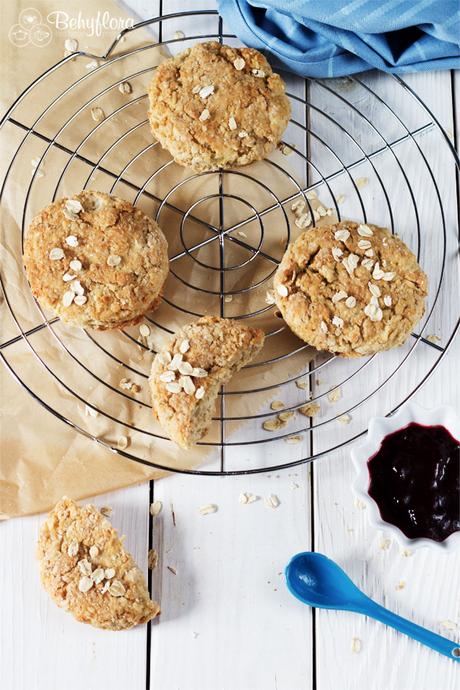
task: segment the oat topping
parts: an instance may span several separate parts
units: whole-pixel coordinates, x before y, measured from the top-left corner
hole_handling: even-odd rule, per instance
[[[115,267],[119,266],[122,260],[120,256],[112,254],[108,256],[106,264],[111,267]]]
[[[64,293],[62,297],[62,303],[64,307],[69,307],[72,303],[75,297],[75,293],[71,290],[69,290]]]
[[[70,543],[68,547],[67,552],[69,557],[72,557],[77,555],[79,550],[79,545],[78,541],[74,539]]]
[[[328,327],[326,323],[327,322],[321,321],[320,324],[320,329],[324,334],[328,333]]]
[[[364,307],[364,313],[369,317],[371,321],[377,322],[382,320],[383,316],[382,309],[373,303],[370,303]]]
[[[346,304],[347,308],[354,308],[356,305],[356,298],[353,296],[349,296],[345,301],[345,306]]]
[[[50,260],[60,260],[64,258],[64,253],[63,249],[59,247],[55,247],[50,250],[49,255]]]
[[[335,326],[339,328],[342,328],[344,323],[343,319],[336,315],[334,315],[332,320],[332,324]]]
[[[75,304],[78,306],[82,306],[87,302],[87,298],[85,295],[81,295],[79,294],[75,296],[74,300],[74,304]]]
[[[343,254],[343,251],[338,247],[333,247],[331,251],[332,253],[333,258],[338,262]]]
[[[96,545],[92,545],[89,549],[89,555],[92,560],[94,560],[99,554],[99,550],[97,546]]]
[[[236,130],[237,128],[237,123],[234,117],[232,116],[231,116],[228,121],[228,125],[230,130]]]
[[[143,323],[139,326],[139,332],[141,337],[147,338],[150,334],[151,332],[150,328],[147,324]]]
[[[253,69],[251,70],[253,75],[259,78],[265,78],[266,74],[263,70],[259,69]]]
[[[363,239],[358,241],[358,247],[361,249],[366,250],[370,248],[371,248],[371,243],[369,240],[365,240]]]
[[[84,575],[90,577],[92,573],[92,567],[90,563],[87,559],[81,559],[77,564],[78,568],[82,575]]]
[[[367,225],[363,224],[359,225],[357,230],[359,235],[363,237],[372,237],[374,233],[372,229]]]
[[[183,361],[179,363],[178,369],[179,373],[185,376],[189,376],[193,374],[193,368],[189,361]]]
[[[179,368],[180,363],[183,361],[183,357],[182,353],[175,353],[169,365],[168,369],[171,371],[177,371]]]
[[[75,247],[78,246],[78,238],[74,235],[70,235],[66,237],[65,241],[67,245],[71,247]]]
[[[236,70],[239,71],[243,70],[246,64],[244,59],[240,57],[239,57],[234,60],[233,64]]]
[[[338,229],[334,234],[335,239],[341,241],[345,242],[350,236],[350,233],[348,229]],[[319,213],[319,208],[318,211]]]
[[[384,305],[388,307],[390,307],[392,304],[392,299],[390,295],[385,295],[383,298]]]
[[[78,588],[80,592],[85,593],[89,591],[93,586],[94,583],[91,577],[86,576],[82,576],[84,577],[81,577],[78,584]]]
[[[370,258],[366,258],[361,261],[361,265],[366,269],[370,271],[371,271],[374,264],[374,263]]]
[[[76,276],[70,273],[65,273],[63,276],[63,281],[65,282],[69,282],[75,279],[76,277]]]
[[[179,380],[179,382],[182,387],[187,395],[193,395],[195,392],[195,386],[190,376],[181,376]]]
[[[347,298],[347,294],[345,291],[341,290],[337,291],[332,297],[332,301],[334,304],[342,300]]]
[[[74,259],[70,261],[69,265],[70,269],[76,272],[79,272],[82,268],[82,263],[78,259]]]
[[[179,352],[182,354],[184,354],[188,352],[190,348],[190,344],[189,340],[185,339],[181,342],[181,343],[179,347]]]
[[[199,117],[199,120],[202,121],[207,121],[209,118],[210,120],[210,112],[206,107],[201,113]]]
[[[369,290],[373,296],[377,297],[377,298],[381,296],[381,292],[379,287],[369,281],[368,284]]]
[[[276,289],[278,294],[282,297],[287,297],[289,293],[289,291],[286,285],[280,284],[276,286]]]
[[[212,85],[206,85],[199,90],[198,94],[200,98],[205,99],[207,98],[214,93],[214,86]]]
[[[374,250],[372,249],[366,249],[366,251],[364,253],[366,257],[372,258],[374,255]]]
[[[205,389],[202,387],[198,387],[196,390],[195,394],[195,398],[199,400],[203,398],[205,394]]]
[[[108,589],[109,594],[115,597],[121,597],[125,595],[126,591],[126,589],[122,582],[118,580],[113,580]]]
[[[165,387],[167,391],[171,393],[176,394],[181,392],[182,388],[181,384],[174,382],[169,382],[171,383],[167,383]]]
[[[358,255],[351,253],[349,255],[342,260],[342,263],[346,269],[349,275],[352,276],[359,263],[359,259]]]

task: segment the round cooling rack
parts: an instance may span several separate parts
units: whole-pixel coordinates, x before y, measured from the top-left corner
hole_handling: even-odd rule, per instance
[[[176,165],[151,137],[147,117],[147,87],[158,61],[205,39],[239,45],[215,11],[197,11],[157,17],[122,32],[102,57],[80,51],[67,56],[34,81],[19,97],[1,121],[2,161],[2,249],[3,329],[0,352],[7,369],[36,402],[78,432],[122,456],[161,469],[208,475],[252,473],[293,466],[322,456],[364,434],[369,416],[391,414],[417,391],[436,368],[458,330],[457,207],[455,181],[459,160],[447,134],[407,81],[381,74],[330,80],[306,80],[284,74],[293,115],[279,149],[265,161],[240,169],[197,174]],[[369,358],[348,360],[313,351],[289,332],[272,303],[272,276],[289,242],[300,233],[307,211],[318,224],[342,217],[384,225],[402,237],[416,254],[430,281],[426,314],[404,346]],[[31,294],[22,266],[22,243],[29,222],[38,210],[58,197],[74,194],[84,188],[98,189],[126,198],[156,218],[169,241],[171,269],[160,308],[135,327],[110,333],[72,329],[42,310]],[[210,432],[191,454],[178,450],[153,419],[147,381],[153,354],[177,327],[205,314],[216,314],[264,328],[267,336],[263,353],[222,389]],[[311,416],[298,413],[308,403]]]

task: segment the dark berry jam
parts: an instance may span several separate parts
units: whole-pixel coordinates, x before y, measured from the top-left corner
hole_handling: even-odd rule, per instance
[[[406,427],[388,435],[384,438],[378,451],[368,462],[370,482],[368,492],[378,505],[382,519],[397,526],[408,538],[419,538],[423,537],[442,542],[452,533],[460,530],[460,443],[442,426],[423,426],[412,422]]]

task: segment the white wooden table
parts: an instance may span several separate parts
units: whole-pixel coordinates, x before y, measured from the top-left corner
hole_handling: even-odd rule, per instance
[[[115,635],[78,624],[52,603],[40,586],[33,550],[42,516],[10,521],[0,526],[0,687],[4,690],[199,690],[350,690],[454,690],[460,683],[458,666],[377,623],[352,614],[310,610],[294,600],[286,591],[282,571],[293,553],[313,548],[337,560],[369,595],[404,616],[454,639],[459,639],[460,615],[459,578],[460,554],[447,555],[422,550],[405,557],[397,546],[368,525],[366,511],[355,504],[350,487],[353,476],[348,446],[313,464],[280,472],[233,478],[177,476],[97,498],[97,505],[113,505],[113,523],[126,537],[126,545],[145,570],[149,543],[149,505],[152,497],[163,502],[163,511],[153,524],[153,545],[160,554],[159,565],[153,573],[153,596],[161,602],[162,616],[151,625]],[[455,132],[454,85],[460,94],[459,75],[436,73],[406,78],[432,109],[448,132]],[[414,398],[426,407],[448,402],[460,409],[460,348],[455,344],[427,385]],[[244,507],[237,500],[242,491],[264,496],[276,492],[282,504],[275,510],[267,509],[262,500]],[[157,2],[143,0],[128,3],[142,19],[155,14]],[[201,516],[197,508],[209,502],[219,505],[216,514]],[[171,0],[163,4],[168,12],[183,9],[181,3]],[[352,638],[360,639],[361,651],[352,651]],[[214,2],[200,3],[200,7],[214,7]],[[367,417],[365,408],[355,413]]]

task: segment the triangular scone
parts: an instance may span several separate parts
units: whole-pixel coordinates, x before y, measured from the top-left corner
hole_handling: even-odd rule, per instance
[[[265,337],[263,330],[250,328],[242,325],[237,321],[223,318],[206,316],[186,326],[177,332],[169,349],[158,353],[153,362],[150,381],[153,410],[163,428],[176,443],[184,449],[188,449],[205,435],[210,425],[220,387],[229,382],[232,376],[253,359],[262,348]]]
[[[45,588],[57,604],[71,613],[78,621],[88,623],[96,627],[111,630],[123,630],[148,621],[160,613],[159,605],[150,599],[143,574],[135,563],[131,555],[125,551],[121,540],[108,519],[93,505],[80,506],[71,499],[64,497],[49,514],[40,531],[37,554],[39,559],[41,580]]]

